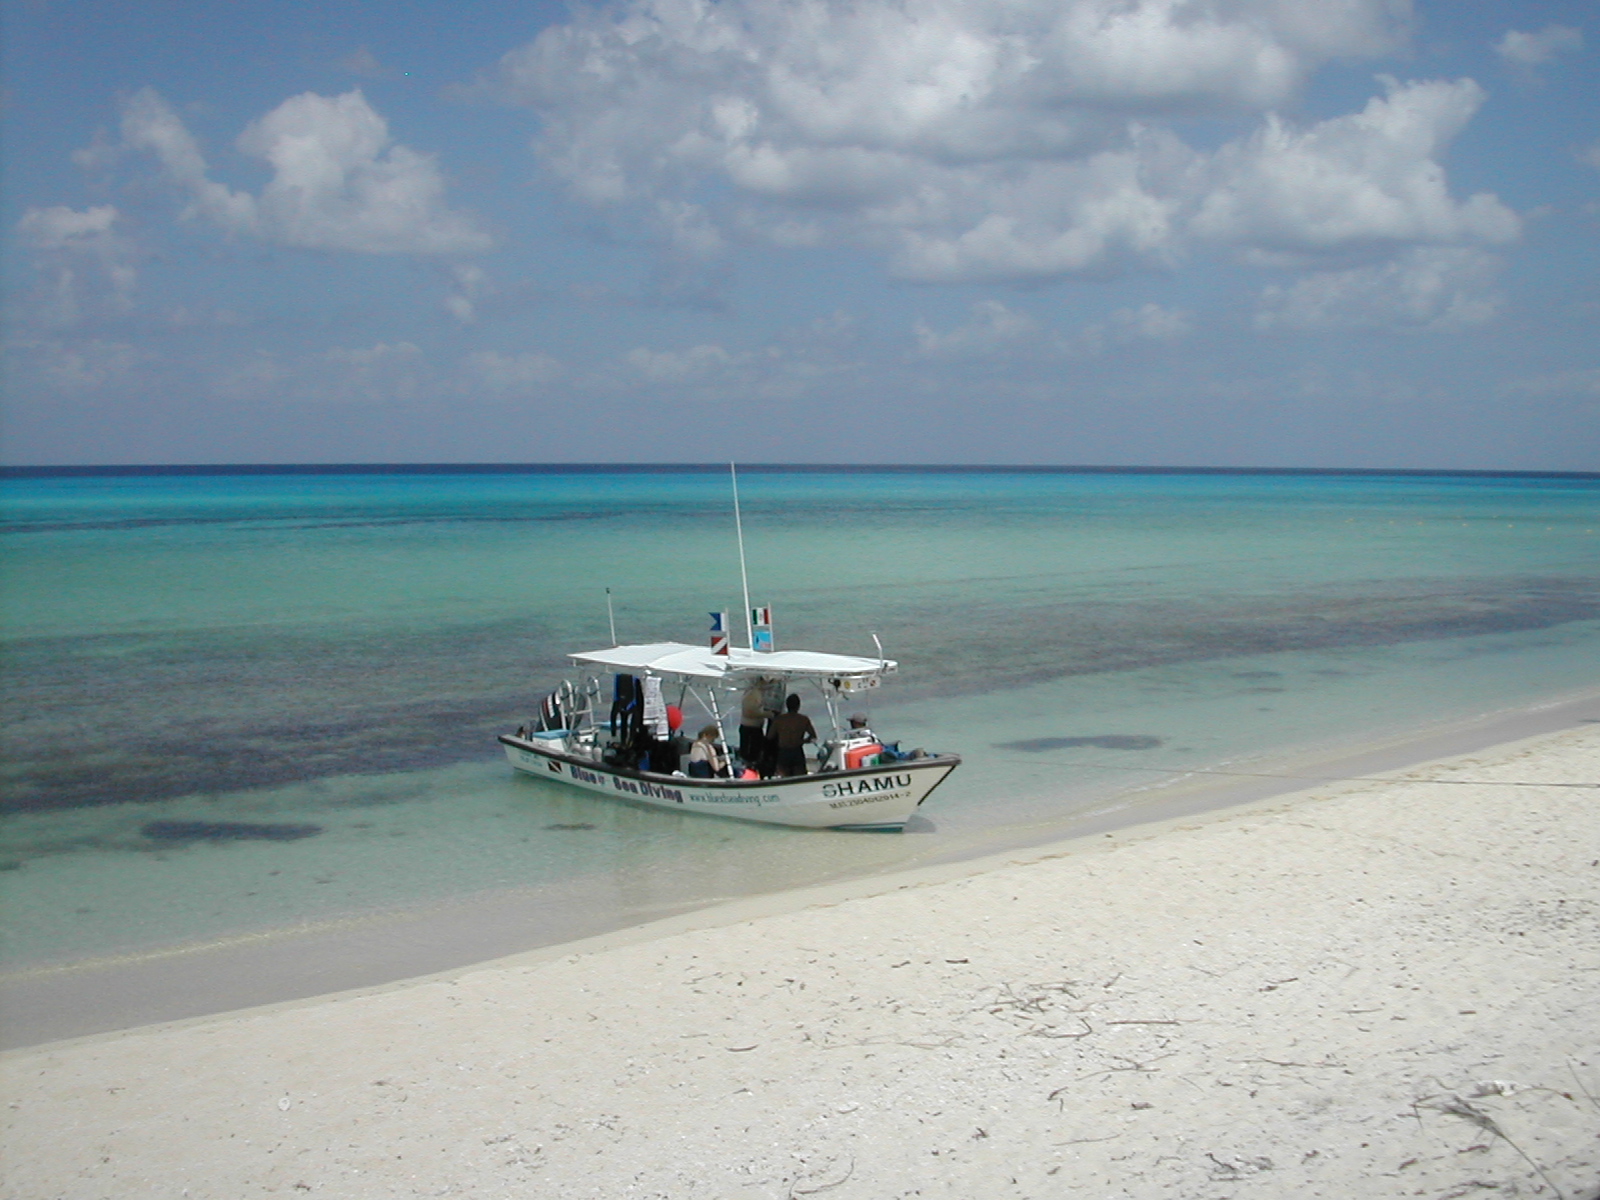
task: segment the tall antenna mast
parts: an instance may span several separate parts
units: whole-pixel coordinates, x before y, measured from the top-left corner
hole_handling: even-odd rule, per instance
[[[736,465],[730,461],[730,472],[735,512],[744,607],[744,613],[747,632],[747,646],[753,650],[753,636],[752,613],[749,598],[745,553],[742,535],[742,521],[739,500]]]
[[[608,586],[605,590],[607,602],[608,617],[613,647],[619,645],[616,635],[611,589]]]

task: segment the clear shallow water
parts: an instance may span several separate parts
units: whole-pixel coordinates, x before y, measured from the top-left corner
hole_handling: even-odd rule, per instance
[[[1171,771],[1402,730],[1592,688],[1600,678],[1600,481],[1496,478],[748,472],[742,479],[753,600],[775,605],[779,645],[868,652],[876,630],[903,671],[874,704],[874,726],[907,744],[959,750],[967,763],[929,803],[919,830],[898,837],[799,833],[627,807],[512,774],[492,739],[527,715],[533,695],[563,674],[563,652],[607,643],[604,587],[613,587],[621,640],[701,639],[707,610],[740,608],[727,480],[716,473],[19,478],[4,481],[5,821],[0,836],[3,961],[14,966],[213,939],[510,889],[538,894],[528,945],[698,902],[919,861],[999,826],[1050,822],[1127,803]],[[164,844],[141,832],[154,819],[315,824],[323,832],[297,841]]]

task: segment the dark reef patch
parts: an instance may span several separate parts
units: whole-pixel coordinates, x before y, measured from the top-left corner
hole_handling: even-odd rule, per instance
[[[1105,735],[1070,737],[1042,737],[995,744],[997,748],[1030,752],[1042,752],[1058,749],[1081,747],[1121,750],[1137,750],[1157,748],[1163,744],[1163,738],[1150,735],[1109,734]]]
[[[525,720],[537,690],[568,674],[564,654],[591,636],[580,620],[543,621],[516,616],[397,630],[274,626],[7,638],[0,651],[0,814],[236,794],[338,776],[396,774],[497,758],[496,736]],[[1257,670],[1260,655],[1424,643],[1501,632],[1529,632],[1600,618],[1600,576],[1515,576],[1360,580],[1238,596],[1220,579],[1214,589],[1106,598],[1048,584],[1023,586],[998,576],[984,599],[971,598],[971,579],[913,587],[891,584],[801,589],[790,602],[831,612],[805,635],[842,647],[873,621],[893,620],[896,657],[909,667],[884,704],[990,695],[1064,678],[1214,663],[1216,695],[1284,685],[1302,677],[1299,668],[1276,680]],[[1007,745],[1006,749],[1149,748],[1090,739]],[[1154,695],[1181,694],[1192,678],[1139,680]],[[328,799],[340,805],[384,803],[382,787],[358,799]],[[949,636],[952,606],[963,612],[963,637]],[[1062,723],[1100,718],[1060,715]]]
[[[593,830],[597,828],[594,824],[588,823],[553,823],[543,826],[545,830],[568,831]]]

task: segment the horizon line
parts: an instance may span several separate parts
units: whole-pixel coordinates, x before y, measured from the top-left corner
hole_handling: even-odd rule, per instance
[[[0,479],[165,476],[334,475],[563,474],[686,474],[719,473],[728,469],[728,463],[638,462],[491,462],[455,463],[260,463],[0,465]],[[1467,468],[1201,466],[1068,464],[754,463],[738,463],[741,471],[760,473],[1126,474],[1131,475],[1226,475],[1600,479],[1600,471]]]

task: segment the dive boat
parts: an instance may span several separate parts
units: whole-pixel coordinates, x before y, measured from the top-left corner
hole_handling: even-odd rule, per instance
[[[538,715],[518,732],[498,737],[513,767],[536,777],[663,808],[796,827],[875,831],[901,831],[915,810],[960,763],[959,755],[914,749],[907,752],[872,735],[863,718],[844,715],[860,694],[874,689],[898,667],[892,660],[796,650],[771,650],[770,623],[757,629],[751,648],[732,647],[720,632],[726,625],[726,614],[714,614],[709,647],[673,642],[617,646],[569,655],[582,676],[561,685],[542,702]],[[762,691],[769,712],[779,711],[792,693],[823,704],[815,723],[817,742],[806,749],[803,774],[773,775],[771,761],[742,763],[726,748],[725,719],[737,730],[744,700],[753,688]],[[725,777],[686,773],[689,743],[672,723],[687,711],[698,711],[715,730],[719,762],[726,761]]]

